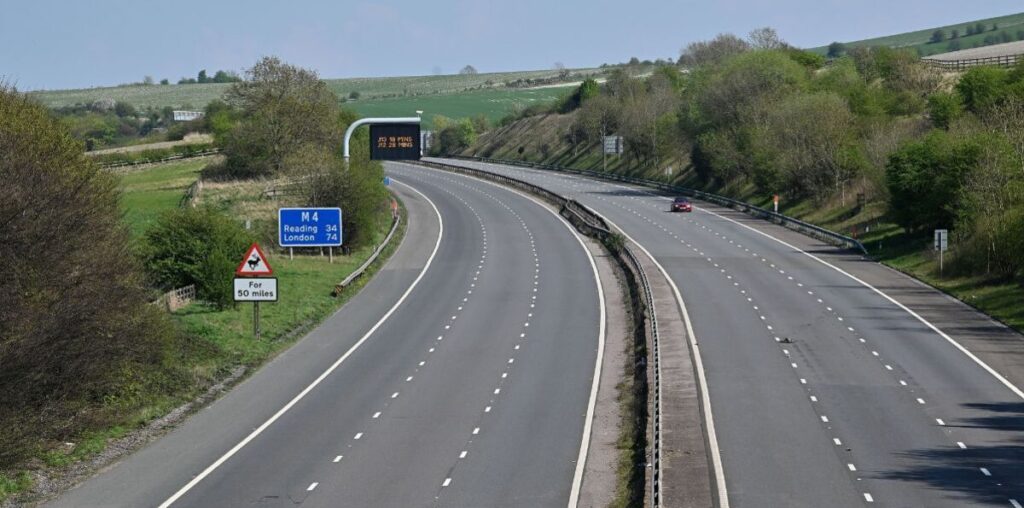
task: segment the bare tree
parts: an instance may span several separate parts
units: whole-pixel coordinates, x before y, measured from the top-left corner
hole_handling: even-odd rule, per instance
[[[779,37],[776,31],[770,27],[763,27],[751,31],[748,37],[751,46],[756,49],[782,49],[789,45]]]

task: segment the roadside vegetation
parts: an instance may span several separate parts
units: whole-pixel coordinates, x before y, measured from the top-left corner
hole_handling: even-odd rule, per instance
[[[620,69],[612,72],[604,84],[586,83],[575,94],[502,121],[488,133],[454,136],[469,131],[467,121],[456,122],[449,144],[443,131],[435,145],[437,152],[525,160],[629,174],[724,194],[769,207],[774,194],[781,195],[783,212],[862,239],[872,255],[944,290],[1024,331],[1024,255],[1024,72],[1024,65],[1011,69],[981,67],[959,74],[942,74],[923,65],[913,51],[887,48],[856,48],[829,63],[820,55],[791,48],[770,29],[760,29],[744,39],[727,34],[686,47],[677,65],[662,65],[647,76],[632,76]],[[942,274],[930,243],[933,229],[950,229],[952,239]],[[604,135],[622,135],[626,149],[623,155],[603,156],[600,141]]]
[[[61,474],[62,468],[103,451],[109,441],[132,433],[226,379],[235,379],[287,347],[350,298],[369,278],[358,279],[338,297],[332,297],[333,287],[367,259],[393,224],[381,164],[369,161],[367,132],[359,133],[350,165],[344,166],[336,148],[342,132],[357,116],[341,109],[334,93],[312,72],[267,57],[256,64],[226,95],[226,101],[209,104],[202,123],[224,153],[211,159],[182,161],[119,173],[101,169],[66,123],[32,99],[11,89],[0,90],[0,150],[7,155],[0,162],[4,182],[0,212],[4,255],[16,274],[0,313],[0,386],[6,395],[0,410],[0,500],[32,488],[35,477]],[[294,260],[276,246],[276,208],[283,206],[340,206],[344,208],[343,250],[334,254],[334,264],[317,249],[296,249]],[[253,240],[262,243],[283,289],[279,302],[261,306],[262,340],[253,339],[250,306],[233,303],[231,281],[237,261]],[[197,302],[169,313],[162,304],[150,304],[163,292],[193,284],[197,287]],[[371,274],[398,245],[392,242]]]

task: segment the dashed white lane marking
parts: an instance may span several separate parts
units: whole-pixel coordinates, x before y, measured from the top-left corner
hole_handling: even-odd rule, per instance
[[[848,463],[847,466],[848,468],[851,472],[856,471],[857,471],[857,469],[855,465],[851,463]]]
[[[934,421],[940,426],[944,426],[946,425],[944,421],[942,419],[938,418]]]
[[[446,478],[442,484],[442,487],[447,487],[451,484],[452,480],[451,478]]]
[[[476,427],[472,432],[473,435],[478,435],[480,431],[480,428],[478,427]]]
[[[468,452],[469,451],[464,450],[459,454],[459,458],[462,459],[463,459],[467,456]]]
[[[836,446],[842,446],[842,443],[840,439],[838,438],[833,438],[833,441]]]
[[[392,180],[408,188],[425,199],[433,210],[437,218],[439,226],[438,235],[431,253],[421,271],[402,295],[390,309],[350,348],[327,369],[277,412],[190,481],[161,504],[157,508],[167,508],[202,481],[245,446],[263,432],[315,388],[333,372],[363,344],[386,322],[408,297],[419,283],[432,265],[442,240],[444,231],[443,219],[435,204],[424,194],[412,187],[398,180]]]
[[[378,411],[371,417],[374,419],[378,419],[381,415],[382,413]]]
[[[820,418],[823,423],[828,423],[829,421],[828,417],[824,415],[821,415]]]
[[[1010,504],[1015,508],[1024,508],[1016,499],[1010,499]]]
[[[991,477],[992,475],[992,473],[986,468],[983,467],[979,468],[982,474],[985,476]]]
[[[392,399],[397,398],[399,396],[399,392],[394,392],[391,396]]]
[[[356,440],[360,440],[363,435],[363,433],[361,432],[356,434],[355,435],[353,439]]]
[[[918,398],[916,399],[918,403],[923,405],[925,404],[925,400],[922,398]]]
[[[312,491],[320,484],[317,482],[313,482],[308,486],[306,490],[307,492]]]
[[[332,462],[335,463],[337,463],[341,461],[343,457],[342,455],[339,455],[335,457]]]
[[[872,503],[875,501],[874,500],[873,496],[869,493],[864,493],[863,495],[866,502],[868,503]]]
[[[967,447],[965,444],[965,443],[959,441],[955,444],[959,445],[957,446],[962,449],[966,449]]]

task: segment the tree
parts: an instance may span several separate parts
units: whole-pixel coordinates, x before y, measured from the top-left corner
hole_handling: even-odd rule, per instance
[[[160,80],[160,85],[167,85],[169,84],[169,80],[166,78]]]
[[[600,87],[596,80],[592,78],[588,78],[583,81],[578,89],[579,100],[580,104],[586,103],[586,101],[595,97],[600,93]]]
[[[197,77],[196,82],[199,83],[205,83],[209,82],[209,80],[207,76],[207,73],[205,69],[199,71]]]
[[[938,29],[933,32],[930,39],[929,38],[929,43],[940,43],[946,40],[946,34],[944,30]]]
[[[559,79],[565,80],[570,76],[570,72],[562,62],[557,62],[554,64],[554,68],[558,73]]]
[[[155,83],[153,77],[148,75],[144,76],[142,84],[147,86],[152,85]]]
[[[980,34],[985,32],[986,28],[984,24],[980,22],[979,22],[975,24],[974,34]]]
[[[763,27],[751,31],[748,37],[751,47],[755,49],[764,49],[768,50],[777,49],[783,49],[789,45],[780,38],[775,30],[770,27]]]
[[[846,45],[840,42],[833,42],[828,46],[828,50],[827,54],[828,58],[838,58],[842,56],[846,53]]]
[[[241,120],[227,137],[224,149],[226,157],[226,171],[235,176],[262,176],[276,174],[284,170],[284,160],[306,143],[326,147],[336,146],[341,136],[337,122],[339,112],[337,98],[315,72],[284,63],[276,57],[264,57],[246,72],[247,80],[232,84],[225,94],[225,101],[240,112]]]
[[[462,68],[459,72],[459,74],[464,75],[474,75],[478,73],[476,69],[476,68],[471,65],[466,65],[466,66]]]
[[[962,49],[961,41],[957,40],[951,40],[947,45],[947,46],[946,50],[949,52],[958,51]]]
[[[955,29],[951,30],[950,39],[955,39],[959,38],[960,34],[959,35],[959,30]]]
[[[356,100],[360,98],[361,96],[360,92],[354,90],[349,93],[348,98],[351,100]]]
[[[742,39],[731,34],[720,34],[710,41],[703,41],[691,43],[682,51],[679,64],[691,67],[720,63],[730,57],[751,50],[750,44]]]

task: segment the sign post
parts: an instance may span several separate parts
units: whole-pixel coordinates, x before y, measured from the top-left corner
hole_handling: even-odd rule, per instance
[[[933,248],[939,252],[940,268],[940,277],[943,272],[943,257],[944,253],[948,248],[948,230],[944,229],[937,229],[934,233],[934,246]]]
[[[774,213],[778,213],[778,209],[780,198],[779,194],[774,194],[773,199],[774,209]]]
[[[266,257],[257,243],[253,243],[236,269],[236,277],[234,281],[234,301],[253,301],[253,330],[256,340],[260,339],[261,331],[259,321],[259,302],[264,301],[276,302],[278,298],[277,279],[265,277],[273,274],[273,270],[267,262]]]

